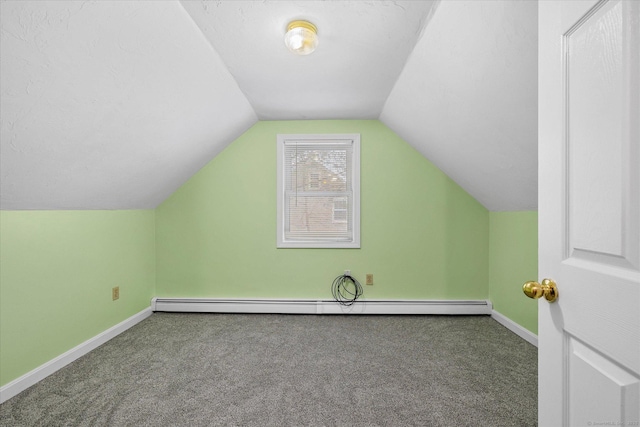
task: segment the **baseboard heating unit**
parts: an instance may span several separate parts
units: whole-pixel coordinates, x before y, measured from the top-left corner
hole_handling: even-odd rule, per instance
[[[445,315],[492,315],[492,306],[489,300],[359,300],[349,306],[342,305],[332,300],[299,300],[277,299],[213,299],[191,298],[153,298],[151,304],[152,311],[157,312],[233,313],[260,313],[283,314],[418,314]]]

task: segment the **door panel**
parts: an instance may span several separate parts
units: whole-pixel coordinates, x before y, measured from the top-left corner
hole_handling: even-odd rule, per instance
[[[631,18],[633,14],[631,9],[640,6],[637,2],[607,1],[595,6],[563,35],[563,58],[566,116],[566,148],[569,162],[567,170],[568,210],[567,214],[569,234],[567,256],[581,258],[600,263],[631,267],[637,270],[640,266],[638,240],[624,237],[639,232],[640,215],[627,210],[632,206],[637,206],[640,193],[636,181],[631,175],[637,171],[639,165],[630,163],[637,157],[631,151],[634,147],[630,140],[634,136],[628,107],[634,102],[632,96],[635,83],[628,78],[637,74],[636,58],[625,51],[630,47],[625,44],[632,35]]]
[[[569,416],[569,425],[604,425],[615,420],[620,420],[621,425],[631,425],[631,421],[638,420],[634,411],[634,404],[640,397],[640,379],[636,375],[621,367],[615,362],[571,336],[567,335],[567,341],[569,358],[568,362],[569,370],[567,391],[570,411]]]
[[[539,426],[577,425],[637,425],[640,420],[640,58],[640,2],[632,0],[540,1],[539,6],[539,277],[555,279],[560,296],[555,303],[539,300]]]

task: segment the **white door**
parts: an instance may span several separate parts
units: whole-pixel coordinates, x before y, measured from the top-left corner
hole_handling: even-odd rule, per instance
[[[639,426],[640,416],[640,0],[539,1],[539,277],[556,281],[559,297],[554,303],[539,299],[539,426]]]

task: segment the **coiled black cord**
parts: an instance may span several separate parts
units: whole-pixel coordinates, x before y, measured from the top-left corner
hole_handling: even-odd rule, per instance
[[[335,301],[344,306],[352,306],[358,298],[362,295],[363,291],[359,282],[350,275],[345,274],[335,278],[332,284],[332,293]]]

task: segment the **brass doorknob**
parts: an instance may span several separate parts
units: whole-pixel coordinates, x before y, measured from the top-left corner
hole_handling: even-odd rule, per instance
[[[553,280],[549,279],[545,279],[540,283],[533,281],[529,281],[523,284],[523,291],[527,297],[534,299],[538,299],[544,296],[547,301],[552,302],[556,301],[558,297],[558,292],[556,284]]]

